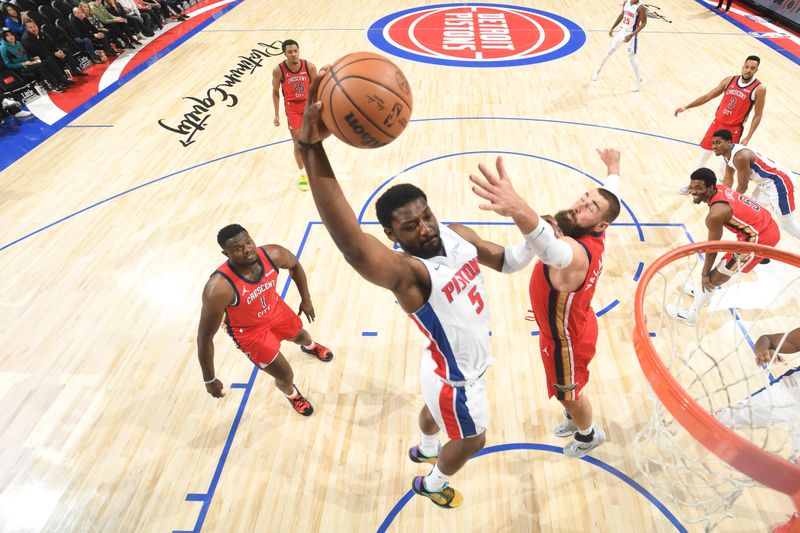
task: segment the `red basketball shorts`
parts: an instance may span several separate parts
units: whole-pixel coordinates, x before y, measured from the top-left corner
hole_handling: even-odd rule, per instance
[[[723,261],[719,269],[723,273],[727,275],[732,275],[738,272],[743,273],[747,273],[753,270],[764,258],[763,256],[744,254],[729,252],[724,256]],[[737,240],[756,243],[774,247],[780,241],[780,231],[778,225],[773,221],[767,229],[767,230],[761,233],[753,240],[746,239],[737,235]]]
[[[302,328],[302,322],[299,316],[282,300],[278,298],[275,308],[269,313],[269,321],[262,326],[257,327],[243,333],[235,328],[230,328],[229,332],[237,346],[241,350],[257,365],[262,368],[273,362],[279,352],[281,341],[295,338]]]
[[[589,377],[588,365],[592,360],[596,352],[597,330],[596,321],[593,329],[589,323],[585,331],[581,334],[579,339],[572,339],[556,340],[540,334],[539,339],[541,357],[546,374],[548,395],[551,399],[554,395],[558,400],[578,400],[583,387],[588,383]]]
[[[288,126],[290,130],[300,130],[302,126],[302,117],[305,107],[306,101],[301,102],[285,102],[285,107]]]
[[[711,124],[700,144],[703,149],[712,150],[712,144],[711,144],[713,133],[718,130],[725,129],[730,131],[732,135],[732,143],[738,143],[742,133],[742,124],[736,125],[731,125],[718,123],[715,119]]]

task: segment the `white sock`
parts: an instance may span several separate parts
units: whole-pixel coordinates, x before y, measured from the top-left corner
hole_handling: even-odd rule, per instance
[[[641,81],[641,77],[639,65],[635,54],[629,54],[630,63],[635,75],[635,80],[637,84]]]
[[[442,473],[438,468],[438,464],[436,464],[424,480],[424,488],[430,492],[440,492],[447,486],[450,476]]]
[[[291,399],[296,397],[299,393],[296,388],[296,387],[293,386],[292,391],[292,393],[288,395],[285,396],[290,399]]]
[[[701,168],[705,167],[708,160],[713,153],[713,151],[703,149],[703,150],[699,159],[696,167],[691,171]]]
[[[695,287],[695,294],[693,302],[689,309],[690,314],[695,314],[709,301],[713,294],[713,291],[707,291],[702,288],[702,285]]]
[[[419,449],[425,456],[430,457],[434,456],[439,452],[439,447],[438,436],[439,432],[431,435],[427,435],[420,431],[420,440]]]
[[[306,175],[306,173],[305,168],[301,168],[300,167],[299,172],[301,175]]]
[[[779,219],[780,227],[787,232],[796,238],[800,238],[800,224],[794,219],[793,215],[790,213],[785,215],[781,215]]]
[[[305,345],[304,347],[309,350],[313,350],[316,346],[315,340],[314,342],[313,339],[309,345]]]
[[[584,429],[578,429],[578,433],[582,435],[587,436],[591,434],[594,429],[595,426],[593,422],[592,422],[588,428]]]

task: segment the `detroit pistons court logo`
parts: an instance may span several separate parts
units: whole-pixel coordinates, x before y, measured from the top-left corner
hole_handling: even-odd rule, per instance
[[[384,52],[409,60],[448,66],[471,67],[507,67],[552,61],[577,51],[586,41],[585,32],[574,22],[552,13],[526,7],[500,4],[468,3],[455,3],[416,7],[391,14],[375,22],[368,30],[368,37],[371,43]]]

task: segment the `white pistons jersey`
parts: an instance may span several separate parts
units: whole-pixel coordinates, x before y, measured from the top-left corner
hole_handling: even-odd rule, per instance
[[[457,384],[474,380],[481,376],[492,362],[489,340],[489,313],[482,275],[479,267],[476,248],[449,228],[440,224],[440,236],[446,255],[433,257],[428,259],[418,258],[427,268],[431,281],[431,294],[426,303],[417,311],[409,315],[429,341],[424,354],[435,362],[435,373],[448,382]]]
[[[642,3],[632,4],[630,0],[626,0],[626,1],[623,7],[623,17],[621,23],[621,31],[629,33],[635,30],[639,21],[638,10]]]

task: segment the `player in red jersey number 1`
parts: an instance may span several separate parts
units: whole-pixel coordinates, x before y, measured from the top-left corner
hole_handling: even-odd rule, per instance
[[[198,331],[198,355],[207,391],[217,399],[225,395],[222,382],[215,377],[213,337],[224,317],[224,328],[236,345],[259,368],[274,378],[276,387],[281,390],[298,413],[307,416],[313,413],[313,407],[294,386],[292,368],[279,349],[282,340],[289,340],[299,345],[302,351],[324,362],[332,361],[333,355],[329,349],[313,341],[309,333],[302,328],[301,311],[310,322],[316,317],[309,293],[304,270],[295,256],[285,248],[275,245],[256,246],[245,229],[236,223],[221,229],[217,238],[223,254],[229,259],[212,274],[203,291],[203,302]],[[277,277],[280,268],[287,269],[301,296],[300,308],[296,315],[277,293]]]

